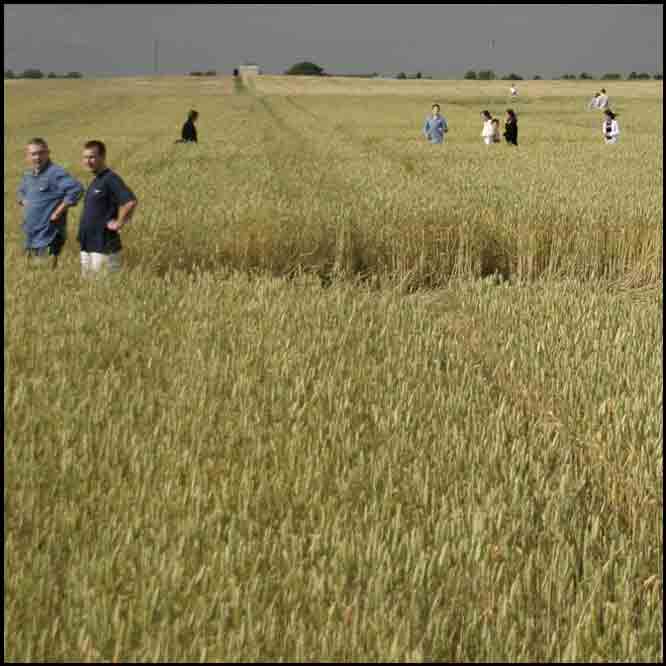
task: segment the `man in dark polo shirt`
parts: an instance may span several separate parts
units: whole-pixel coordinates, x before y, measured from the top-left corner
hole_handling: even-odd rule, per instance
[[[104,270],[115,272],[120,270],[122,246],[119,231],[129,220],[137,204],[136,197],[119,176],[106,166],[106,148],[103,142],[94,140],[85,144],[83,154],[83,165],[95,175],[86,192],[83,211],[81,216],[78,238],[81,249],[81,267],[83,276]]]

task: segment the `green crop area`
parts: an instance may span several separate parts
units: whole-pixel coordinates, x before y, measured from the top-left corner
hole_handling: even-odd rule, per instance
[[[224,78],[5,81],[4,653],[6,661],[243,661],[656,662],[662,659],[663,589],[663,293],[663,83],[619,82],[607,86],[622,132],[618,145],[604,145],[599,112],[584,110],[593,89],[588,82],[523,81],[518,99],[509,100],[507,82],[405,81],[260,76],[240,84]],[[140,199],[133,221],[123,231],[123,272],[97,280],[81,279],[76,235],[81,205],[69,212],[69,237],[56,270],[25,264],[16,189],[23,171],[25,142],[36,135],[48,140],[53,160],[87,185],[81,158],[84,141],[98,138],[107,144],[108,161]],[[482,145],[480,110],[487,109],[501,119],[509,106],[519,115],[519,147]],[[420,134],[424,119],[436,100],[451,128],[443,146],[430,146]],[[199,110],[199,145],[174,144],[190,108]]]

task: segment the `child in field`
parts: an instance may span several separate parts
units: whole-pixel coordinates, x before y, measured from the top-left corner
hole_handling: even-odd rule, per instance
[[[485,144],[488,145],[493,144],[494,130],[492,122],[492,117],[489,111],[485,110],[481,112],[481,116],[483,120],[483,127],[481,135]]]
[[[446,120],[440,113],[440,108],[439,104],[433,104],[432,108],[432,112],[426,119],[423,129],[424,134],[431,144],[442,144],[444,139],[444,134],[448,132],[448,125]]]
[[[500,143],[501,139],[500,138],[500,121],[496,118],[492,118],[493,136],[493,143]]]
[[[606,144],[613,144],[617,143],[620,132],[619,126],[617,120],[616,121],[617,114],[613,113],[609,108],[605,112],[605,119],[603,125],[603,129],[604,139]]]
[[[517,138],[518,134],[517,117],[515,113],[512,109],[507,109],[507,114],[505,122],[504,136],[508,144],[517,146]]]

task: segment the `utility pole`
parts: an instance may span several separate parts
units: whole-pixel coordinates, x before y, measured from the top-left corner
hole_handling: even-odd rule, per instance
[[[159,40],[155,38],[154,43],[154,74],[157,75],[159,71],[159,53],[158,49],[159,45]]]

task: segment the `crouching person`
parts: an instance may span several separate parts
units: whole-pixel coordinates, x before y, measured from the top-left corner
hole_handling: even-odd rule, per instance
[[[94,140],[85,144],[83,154],[83,166],[94,175],[85,195],[78,236],[81,252],[81,267],[83,276],[104,272],[118,272],[121,267],[121,252],[122,246],[119,232],[129,220],[137,205],[136,197],[119,176],[106,166],[106,148],[103,142]]]

